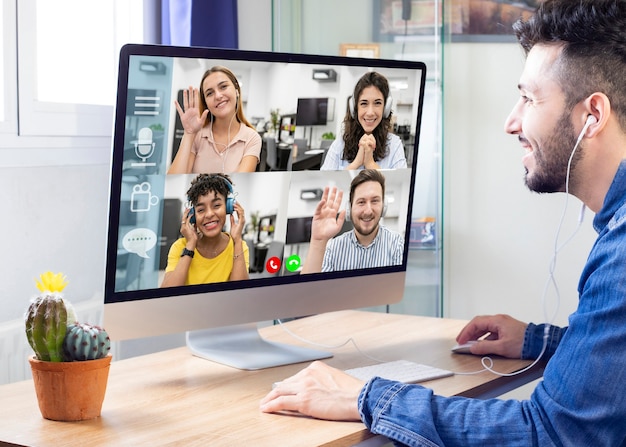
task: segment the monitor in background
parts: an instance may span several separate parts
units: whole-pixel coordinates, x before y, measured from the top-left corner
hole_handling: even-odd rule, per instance
[[[286,235],[286,244],[294,244],[307,243],[310,241],[311,233],[312,216],[307,217],[303,217],[291,218],[287,220]]]
[[[286,236],[286,244],[304,244],[309,243],[311,236],[312,215],[307,217],[296,217],[287,219]],[[346,220],[342,228],[337,235],[342,234],[347,231],[350,231],[353,227],[349,220]]]
[[[296,126],[318,126],[327,124],[328,106],[328,98],[298,98],[296,116]]]
[[[420,62],[149,45],[127,45],[121,49],[112,155],[104,302],[104,323],[113,341],[187,332],[188,345],[193,354],[244,369],[255,369],[328,357],[331,353],[268,342],[259,337],[257,322],[395,303],[403,297],[416,169],[417,153],[426,75],[424,64]],[[188,188],[195,174],[166,175],[176,134],[176,110],[173,103],[178,91],[190,85],[197,86],[204,72],[215,65],[227,66],[236,74],[242,86],[242,97],[246,116],[268,116],[272,108],[287,112],[299,99],[319,96],[320,84],[311,78],[312,68],[333,68],[342,82],[324,83],[324,96],[338,98],[348,97],[358,79],[368,70],[375,70],[391,78],[405,80],[409,86],[401,108],[393,111],[398,119],[416,129],[411,167],[385,171],[387,207],[384,226],[405,236],[404,255],[401,264],[382,267],[309,274],[297,274],[308,248],[306,224],[297,237],[301,243],[293,244],[289,221],[313,215],[319,200],[312,200],[306,192],[334,185],[345,191],[346,203],[351,180],[358,171],[297,171],[237,173],[231,175],[234,194],[246,211],[246,229],[244,238],[250,249],[250,264],[263,266],[262,272],[250,273],[250,279],[164,288],[160,287],[164,274],[163,241],[172,239],[169,229],[179,227]],[[146,128],[151,129],[153,146],[149,155],[136,153],[132,146]],[[338,132],[341,123],[335,122],[321,130]],[[148,95],[138,95],[137,91],[152,92]],[[258,216],[255,229],[253,216]]]

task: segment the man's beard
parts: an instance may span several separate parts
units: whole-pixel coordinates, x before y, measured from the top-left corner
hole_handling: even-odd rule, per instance
[[[566,188],[566,183],[569,159],[576,144],[577,137],[573,126],[567,113],[564,112],[555,126],[552,136],[540,147],[534,149],[533,156],[535,160],[535,165],[531,174],[526,170],[525,181],[526,185],[531,191],[542,193],[564,192]],[[570,170],[574,171],[576,164],[583,157],[579,148],[572,158]]]
[[[363,228],[358,221],[353,223],[354,228],[357,233],[363,236],[368,236],[372,234],[376,231],[378,230],[380,223],[380,218],[377,223],[372,227],[368,230],[364,230]]]

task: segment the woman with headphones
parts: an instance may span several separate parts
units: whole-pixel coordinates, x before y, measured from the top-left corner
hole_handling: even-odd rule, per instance
[[[322,165],[321,170],[364,169],[389,169],[406,168],[407,164],[403,146],[399,137],[391,133],[392,127],[391,119],[393,102],[390,92],[388,81],[384,76],[376,72],[368,72],[360,78],[355,87],[353,94],[348,101],[348,110],[343,122],[344,130],[342,139],[337,139],[331,145]]]
[[[200,91],[192,86],[183,91],[183,107],[175,100],[175,105],[183,127],[184,133],[177,153],[169,169],[167,174],[254,172],[259,161],[262,141],[258,133],[245,117],[243,112],[240,85],[234,74],[227,67],[215,66],[205,72],[200,83]]]
[[[217,174],[199,174],[192,182],[187,194],[188,200],[188,207],[183,214],[180,231],[183,236],[175,241],[170,248],[164,279],[160,287],[166,287],[240,280],[249,279],[249,254],[248,247],[242,236],[245,223],[243,206],[236,201],[232,183],[227,175]],[[230,232],[224,232],[227,216],[230,216]]]

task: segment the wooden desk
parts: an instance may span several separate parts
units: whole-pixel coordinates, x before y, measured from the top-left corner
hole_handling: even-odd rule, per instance
[[[113,362],[101,418],[80,422],[56,422],[43,419],[38,409],[32,380],[0,386],[2,401],[0,408],[0,445],[61,446],[76,444],[83,446],[206,446],[311,446],[315,445],[336,446],[354,445],[372,436],[361,423],[331,422],[302,417],[260,413],[259,400],[271,389],[271,384],[299,371],[305,365],[299,364],[257,371],[240,371],[192,356],[185,347],[154,354]],[[403,358],[460,372],[481,370],[479,357],[453,354],[449,350],[455,343],[453,339],[466,322],[457,320],[354,311],[343,311],[287,322],[288,327],[299,336],[317,343],[336,346],[351,338],[369,355],[386,360]],[[517,382],[485,372],[470,376],[459,375],[424,383],[442,395],[478,396],[500,387],[515,386],[539,377],[542,369],[535,369],[516,377]],[[373,363],[349,345],[334,350],[335,356],[326,362],[343,369]],[[278,325],[260,330],[267,339],[302,345]],[[529,363],[524,361],[496,359],[494,368],[503,372],[517,371]]]

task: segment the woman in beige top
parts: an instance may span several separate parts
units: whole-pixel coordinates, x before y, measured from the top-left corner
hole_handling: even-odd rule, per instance
[[[254,172],[260,157],[262,141],[259,135],[243,114],[240,85],[235,76],[227,67],[215,66],[208,70],[203,76],[200,84],[201,90],[191,87],[183,91],[183,107],[175,100],[175,104],[184,129],[184,133],[177,153],[169,169],[167,174]]]

